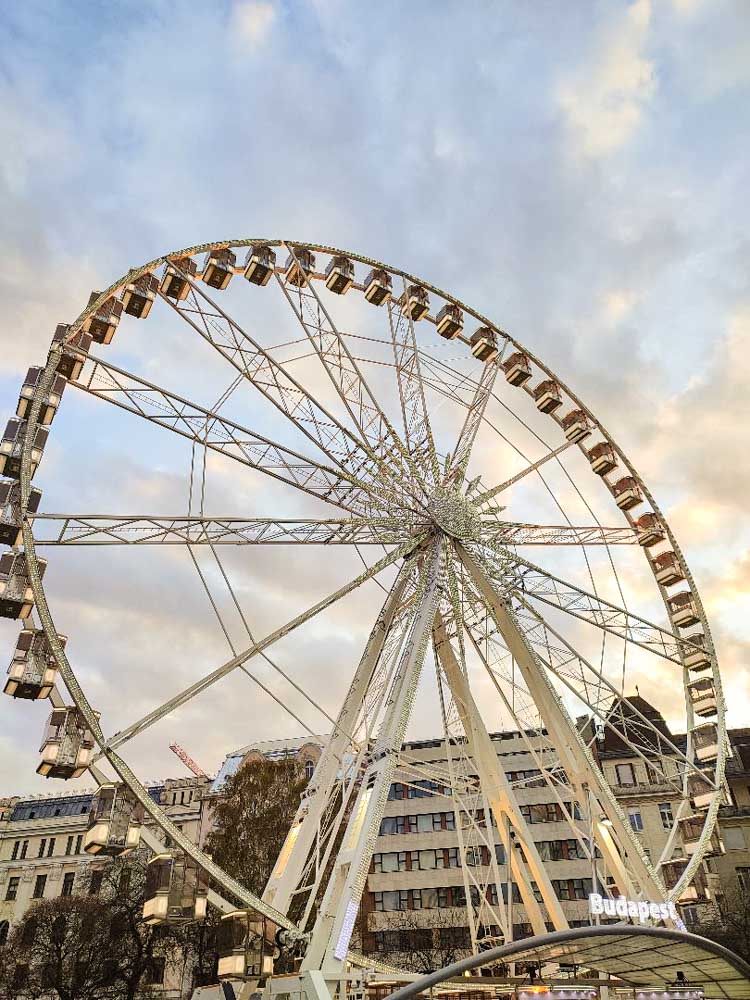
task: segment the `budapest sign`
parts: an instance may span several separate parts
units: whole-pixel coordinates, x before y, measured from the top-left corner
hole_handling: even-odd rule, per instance
[[[593,915],[615,916],[625,918],[637,918],[641,924],[651,920],[666,920],[679,921],[679,915],[674,902],[653,902],[629,899],[623,896],[612,898],[605,897],[597,893],[591,893],[589,897],[589,912]]]

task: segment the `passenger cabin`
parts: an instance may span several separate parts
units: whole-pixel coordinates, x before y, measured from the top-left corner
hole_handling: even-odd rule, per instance
[[[314,254],[309,250],[302,248],[295,248],[289,255],[286,262],[285,269],[286,279],[289,284],[300,287],[307,283],[307,276],[314,273],[316,263]]]
[[[37,768],[37,773],[45,777],[67,779],[78,777],[85,772],[91,762],[94,745],[94,740],[81,712],[74,705],[62,708],[55,708],[49,717],[43,742],[40,748],[41,761]]]
[[[588,455],[592,470],[598,475],[603,476],[612,471],[617,466],[617,459],[612,445],[606,441],[602,441],[593,446],[588,453]]]
[[[140,276],[127,284],[122,292],[121,299],[125,313],[140,319],[147,319],[159,289],[159,282],[155,275],[147,273]]]
[[[189,257],[182,257],[168,261],[165,267],[160,287],[161,292],[166,296],[177,301],[185,301],[190,290],[190,281],[197,274],[197,264]]]
[[[367,301],[377,306],[381,305],[390,299],[392,295],[392,280],[388,272],[383,269],[374,268],[370,271],[365,279],[364,288],[364,296]]]
[[[692,881],[683,888],[678,899],[679,904],[685,904],[706,898],[707,892],[705,877],[700,869],[694,875]],[[668,890],[674,889],[682,877],[690,860],[686,858],[679,858],[665,863],[661,868],[662,877]]]
[[[562,425],[565,436],[567,440],[573,443],[577,443],[591,434],[593,427],[585,411],[580,409],[572,410],[562,418]]]
[[[68,341],[69,324],[58,324],[53,337],[53,342],[63,344],[65,341],[70,348],[74,348],[83,355],[87,355],[90,349],[92,341],[92,335],[79,331]],[[77,380],[80,376],[85,358],[77,355],[75,356],[63,353],[58,360],[57,367],[58,373],[68,380]]]
[[[110,296],[92,313],[86,317],[81,327],[82,332],[90,334],[94,342],[107,345],[112,341],[123,311],[123,305],[121,301],[113,296]],[[102,293],[94,290],[89,297],[88,307],[92,306]]]
[[[536,402],[536,406],[539,411],[543,413],[553,413],[562,403],[562,397],[559,385],[554,380],[549,379],[541,381],[534,389],[533,394]]]
[[[57,674],[57,665],[44,631],[40,629],[24,628],[19,634],[14,655],[7,672],[8,675],[3,692],[11,697],[31,700],[43,699],[49,696],[55,683]],[[58,639],[64,648],[67,641],[67,636],[58,635]]]
[[[696,672],[708,669],[711,665],[711,660],[706,647],[705,635],[702,633],[695,633],[685,637],[686,641],[682,646],[684,666],[691,671]]]
[[[21,494],[20,483],[15,480],[0,480],[0,543],[12,547],[22,544],[21,515]],[[41,498],[41,491],[32,487],[29,495],[27,509],[29,513],[34,514],[38,509]]]
[[[403,313],[411,318],[415,322],[420,320],[428,314],[429,310],[429,298],[426,289],[420,285],[415,284],[407,286],[401,298],[401,304]]]
[[[246,256],[244,276],[248,281],[259,286],[266,286],[274,272],[276,264],[276,254],[271,248],[265,245],[256,245],[251,247]]]
[[[20,476],[22,455],[27,422],[12,417],[8,422],[3,437],[0,441],[0,475],[19,480]],[[37,469],[48,438],[48,429],[39,425],[35,432],[30,458],[31,462],[30,474],[32,479]]]
[[[665,540],[666,533],[657,515],[651,511],[643,514],[635,521],[634,525],[637,532],[638,543],[645,548],[651,547]]]
[[[689,682],[687,690],[689,694],[694,712],[701,717],[711,717],[716,715],[718,706],[716,693],[712,677],[702,677]]]
[[[133,850],[139,846],[143,816],[143,809],[123,783],[107,783],[100,786],[93,800],[89,815],[87,832],[84,837],[83,846],[84,851],[89,854],[116,857]]]
[[[688,776],[687,785],[687,792],[696,809],[700,810],[707,809],[711,804],[716,793],[714,786],[710,781],[708,775],[704,776],[695,772],[691,772]]]
[[[692,856],[696,851],[705,826],[705,816],[698,814],[694,814],[678,821],[678,828],[682,839],[685,852],[688,856]],[[718,830],[714,829],[706,847],[705,857],[724,854],[723,844]]]
[[[709,763],[715,761],[718,756],[718,732],[716,723],[710,722],[695,727],[691,732],[695,756],[698,761],[704,763]]]
[[[227,248],[210,251],[207,255],[203,265],[202,280],[211,287],[217,290],[225,290],[233,277],[236,264],[236,254]]]
[[[29,615],[34,605],[33,593],[29,579],[25,552],[9,552],[0,556],[0,617],[25,620]],[[45,559],[37,559],[39,575],[43,576],[47,564]]]
[[[470,339],[471,351],[474,357],[483,362],[489,363],[495,360],[498,355],[497,337],[494,331],[487,327],[480,327],[471,335]]]
[[[452,340],[456,338],[462,332],[464,323],[462,310],[457,306],[447,302],[439,311],[436,318],[436,326],[438,334],[445,339]]]
[[[612,492],[618,507],[622,510],[629,510],[643,502],[643,496],[639,485],[633,477],[625,476],[615,482],[612,487]]]
[[[663,587],[667,587],[683,581],[685,578],[676,555],[671,549],[654,557],[653,561],[653,565],[657,582]]]
[[[667,601],[674,624],[682,628],[686,628],[698,623],[700,619],[698,609],[693,594],[689,591],[684,591],[668,598]]]
[[[503,364],[506,379],[511,385],[520,386],[526,383],[531,376],[531,366],[528,358],[523,352],[513,352]]]
[[[204,872],[197,867],[193,861],[181,852],[175,850],[156,855],[148,862],[143,916],[146,924],[177,924],[204,920],[206,915],[208,882]]]
[[[41,402],[38,420],[42,425],[50,425],[59,406],[66,384],[66,380],[61,374],[56,374],[53,378],[51,385]],[[19,418],[26,419],[30,410],[34,395],[43,371],[42,367],[31,367],[28,372],[21,389],[16,412]]]
[[[218,968],[218,979],[241,979],[266,977],[273,973],[275,944],[274,937],[277,927],[256,911],[249,909],[243,909],[230,912],[222,916],[217,932]]]
[[[355,275],[354,266],[351,260],[344,256],[334,256],[327,265],[325,273],[326,277],[325,282],[328,289],[336,294],[343,295],[349,290],[353,283]]]

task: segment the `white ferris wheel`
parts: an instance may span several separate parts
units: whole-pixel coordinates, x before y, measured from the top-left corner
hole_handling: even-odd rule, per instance
[[[475,821],[479,807],[492,815],[533,931],[568,925],[517,799],[526,779],[511,781],[501,766],[488,732],[511,727],[525,740],[549,794],[562,808],[571,834],[597,865],[603,893],[665,902],[688,898],[716,841],[715,821],[722,798],[727,740],[719,672],[700,596],[669,525],[631,461],[572,389],[514,337],[446,292],[412,275],[353,253],[290,241],[240,240],[186,248],[134,269],[92,299],[74,324],[58,326],[45,366],[31,369],[0,447],[2,505],[1,615],[24,622],[4,690],[17,698],[52,698],[39,773],[65,779],[108,765],[119,781],[102,799],[102,850],[113,854],[116,812],[133,826],[137,808],[148,812],[188,868],[211,880],[210,901],[224,908],[240,905],[282,930],[278,940],[302,956],[302,968],[334,974],[352,960],[350,939],[393,775],[435,780],[453,800],[461,852],[473,851],[490,834]],[[325,713],[331,733],[262,898],[235,882],[174,826],[126,761],[129,742],[239,668],[249,673],[262,656],[311,707],[325,700],[300,668],[283,668],[268,656],[274,645],[373,580],[381,592],[337,715]],[[104,705],[91,706],[44,592],[41,549],[87,546],[105,562],[112,546],[150,547],[185,546],[210,599],[212,584],[194,555],[210,551],[247,629],[245,646],[230,642],[230,658],[112,736]],[[74,390],[189,443],[189,504],[175,515],[47,511],[42,501],[43,453],[56,411]],[[228,546],[269,547],[270,560],[309,547],[326,548],[325,562],[356,552],[361,572],[263,636],[255,634],[223,560]],[[599,741],[611,732],[678,803],[661,857],[649,858],[632,829],[598,759]],[[133,320],[144,319],[155,343],[165,323],[182,345],[175,369],[142,375],[110,362],[106,355],[142,329]],[[503,877],[494,861],[482,869],[466,865],[468,923],[475,949],[491,927],[493,940],[510,941],[507,914],[486,888]],[[410,720],[430,688],[447,760],[430,766],[402,751]],[[254,480],[253,508],[241,517],[210,509],[210,479],[218,464],[231,463]],[[224,392],[194,403],[177,381],[201,351],[224,371]],[[636,682],[672,723],[668,729],[630,698]],[[230,407],[239,392],[251,392],[249,408]],[[117,696],[127,702],[127,677],[120,677]]]

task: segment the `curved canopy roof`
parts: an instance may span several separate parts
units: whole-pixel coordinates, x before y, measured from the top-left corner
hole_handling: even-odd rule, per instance
[[[662,988],[675,982],[681,972],[690,983],[703,987],[706,998],[713,1000],[750,1000],[750,965],[722,946],[699,936],[671,929],[625,925],[621,924],[569,929],[512,942],[460,961],[411,983],[392,994],[389,1000],[405,1000],[474,968],[504,962],[562,963],[580,966],[612,975],[628,986]]]

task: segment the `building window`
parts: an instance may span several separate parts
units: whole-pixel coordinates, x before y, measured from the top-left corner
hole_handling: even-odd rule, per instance
[[[632,786],[636,784],[634,766],[629,763],[615,765],[615,768],[617,784],[621,786]]]
[[[7,941],[10,926],[9,921],[5,920],[0,921],[0,946],[4,946]]]
[[[745,866],[741,867],[737,867],[736,872],[737,878],[741,889],[745,892],[750,892],[750,867]]]
[[[70,856],[73,852],[74,838],[71,834],[67,839],[65,854]]]
[[[62,896],[72,896],[75,878],[75,872],[69,872],[64,874],[61,895]]]
[[[695,925],[698,921],[698,908],[694,906],[683,906],[681,909],[684,922],[689,925]]]
[[[727,850],[745,850],[746,847],[744,833],[742,827],[724,827],[721,832],[724,845]]]
[[[89,888],[89,895],[97,895],[100,891],[103,879],[103,870],[99,869],[92,872],[90,877]]]
[[[81,852],[83,835],[79,835],[76,837],[75,850],[75,854],[80,854]]]
[[[27,853],[29,842],[28,840],[24,840],[21,847],[20,859],[26,859]]]
[[[658,804],[662,825],[665,830],[671,830],[674,820],[671,803],[667,802]]]
[[[47,856],[48,857],[52,856],[54,852],[55,844],[56,841],[55,838],[50,838],[48,845]]]
[[[314,762],[308,759],[305,762],[304,768],[305,772],[305,776],[308,781],[312,778],[314,772],[315,766]]]
[[[635,832],[641,832],[643,829],[643,823],[640,811],[636,809],[628,809],[628,816],[631,827]]]
[[[165,957],[152,957],[147,970],[145,978],[147,984],[152,985],[160,985],[164,982],[165,968]]]
[[[33,894],[32,893],[32,898],[43,898],[47,879],[47,874],[41,874],[36,876]]]
[[[12,850],[11,856],[11,860],[17,860],[18,854],[20,847],[20,841],[15,841]]]
[[[20,882],[20,877],[11,877],[9,879],[5,897],[6,901],[16,901],[18,889]]]
[[[46,842],[46,838],[42,838],[39,845],[38,856],[41,859],[44,855],[45,850],[47,841]]]

